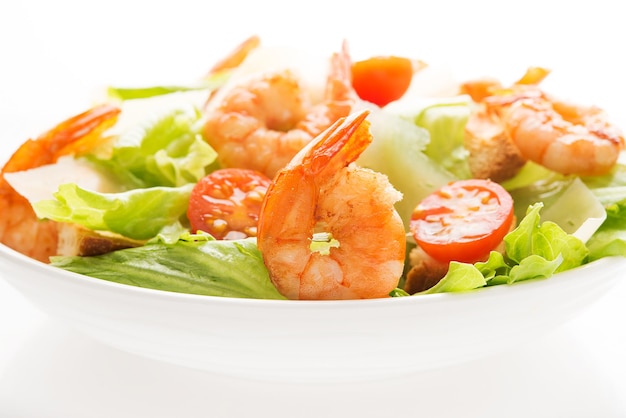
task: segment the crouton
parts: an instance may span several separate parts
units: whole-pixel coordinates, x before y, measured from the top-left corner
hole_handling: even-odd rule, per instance
[[[417,293],[428,289],[436,284],[447,274],[449,263],[439,261],[431,257],[418,246],[411,250],[409,254],[409,263],[411,268],[406,275],[404,290],[410,294]]]
[[[489,179],[495,182],[500,182],[514,177],[526,162],[497,115],[490,112],[482,104],[478,104],[470,117],[465,127],[465,146],[469,153],[469,166],[474,178]]]
[[[65,223],[58,223],[58,235],[57,254],[63,256],[89,256],[98,255],[126,248],[136,247],[144,244],[144,242],[133,240],[120,236],[91,230],[75,224]]]

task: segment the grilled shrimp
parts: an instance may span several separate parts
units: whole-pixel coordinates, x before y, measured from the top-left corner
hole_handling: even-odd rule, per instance
[[[600,108],[593,106],[585,106],[564,102],[545,93],[538,85],[548,74],[548,70],[538,67],[531,67],[522,78],[507,89],[493,79],[477,80],[463,85],[462,92],[468,94],[477,102],[477,106],[469,120],[466,129],[466,143],[470,151],[470,163],[475,159],[478,166],[486,166],[479,147],[485,144],[492,144],[497,150],[498,158],[490,158],[491,166],[503,166],[502,171],[496,169],[489,171],[489,177],[503,180],[514,175],[527,159],[562,174],[589,175],[602,175],[611,170],[624,146],[623,132],[610,122],[606,113]],[[472,148],[477,148],[476,155],[472,155]]]
[[[509,98],[494,96],[486,99],[488,108],[496,106],[514,143],[524,157],[554,171],[564,174],[571,174],[588,176],[605,174],[613,168],[624,146],[624,138],[622,132],[610,122],[606,113],[600,108],[593,106],[584,106],[567,103],[549,97],[535,88],[525,89]]]

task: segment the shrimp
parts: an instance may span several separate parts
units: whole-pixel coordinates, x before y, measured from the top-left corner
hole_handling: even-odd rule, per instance
[[[624,137],[619,128],[611,124],[606,113],[600,108],[593,106],[584,106],[568,103],[549,97],[535,86],[514,89],[512,95],[492,96],[484,99],[488,109],[494,109],[500,115],[508,133],[523,157],[554,171],[567,175],[571,174],[589,176],[606,174],[613,168],[624,146]]]
[[[351,84],[351,62],[345,42],[342,50],[331,57],[330,71],[328,76],[323,102],[316,104],[311,103],[296,75],[292,71],[288,70],[262,75],[232,88],[214,110],[208,112],[204,127],[204,134],[208,142],[218,153],[219,164],[223,167],[233,167],[253,169],[262,172],[271,178],[294,157],[297,152],[338,119],[349,114],[356,99],[356,95]]]
[[[257,242],[272,281],[280,292],[289,299],[357,299],[386,297],[396,287],[403,272],[406,244],[404,224],[393,205],[402,198],[401,193],[395,190],[385,175],[357,166],[353,163],[372,140],[366,118],[370,111],[365,110],[340,119],[300,151],[287,166],[279,171],[269,188],[260,213]]]
[[[476,102],[480,102],[489,96],[496,94],[500,90],[504,89],[503,85],[498,79],[491,77],[485,77],[468,81],[461,84],[459,93],[468,95]],[[547,77],[550,73],[549,69],[542,67],[529,67],[523,76],[512,84],[515,85],[537,85]]]
[[[504,88],[500,83],[491,79],[478,80],[463,84],[461,91],[469,95],[478,103],[466,126],[466,144],[470,152],[470,166],[476,166],[475,174],[503,180],[512,177],[528,159],[549,169],[565,175],[600,175],[608,173],[615,164],[624,146],[624,138],[622,132],[610,122],[606,113],[600,108],[593,106],[584,106],[567,103],[550,96],[539,88],[539,83],[549,74],[549,70],[539,67],[530,67],[524,76],[508,88]],[[495,150],[496,157],[488,157],[488,149],[484,153],[479,149],[482,144],[487,144]]]
[[[29,140],[22,144],[6,163],[0,172],[0,242],[15,250],[42,262],[49,262],[49,257],[56,254],[58,239],[57,226],[56,222],[38,219],[27,199],[16,192],[5,179],[5,173],[17,172],[53,163],[62,156],[83,153],[99,144],[103,138],[103,132],[114,123],[120,110],[115,106],[101,105],[66,120],[34,140]]]
[[[258,35],[253,35],[245,40],[240,44],[226,56],[216,63],[214,65],[207,74],[207,78],[218,73],[234,69],[240,65],[250,53],[260,45],[260,39]]]

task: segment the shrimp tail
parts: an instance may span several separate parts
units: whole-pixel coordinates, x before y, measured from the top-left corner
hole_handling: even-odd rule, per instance
[[[305,147],[301,151],[292,161],[289,165],[302,164],[310,175],[319,175],[324,170],[337,170],[356,160],[372,141],[372,137],[369,131],[369,123],[366,119],[369,113],[368,109],[344,118],[340,118],[314,140]]]
[[[326,89],[326,97],[335,98],[335,102],[345,102],[349,107],[353,104],[357,97],[356,93],[352,85],[352,60],[349,53],[347,41],[343,41],[342,48],[339,52],[332,55],[330,65],[331,68]]]
[[[223,71],[231,70],[238,67],[248,56],[248,55],[260,45],[261,41],[259,35],[253,35],[248,38],[238,45],[226,56],[219,61],[211,68],[207,74],[207,77]]]
[[[83,151],[96,145],[94,141],[102,138],[99,134],[112,125],[120,111],[119,107],[109,104],[102,104],[82,113],[72,117],[60,123],[50,130],[33,140],[29,139],[18,148],[2,169],[2,173],[21,171],[56,162],[59,157]]]
[[[370,111],[366,110],[346,117],[339,119],[301,150],[286,167],[279,171],[267,191],[266,196],[278,196],[282,198],[266,198],[260,211],[257,236],[262,240],[267,236],[279,234],[278,230],[273,233],[267,229],[277,224],[265,219],[270,218],[276,213],[280,213],[286,207],[292,207],[297,201],[308,195],[306,191],[311,185],[306,180],[321,176],[325,173],[339,170],[351,162],[355,161],[372,140],[366,119]],[[302,191],[299,193],[285,193],[287,188]],[[300,205],[314,210],[314,201],[307,205]]]

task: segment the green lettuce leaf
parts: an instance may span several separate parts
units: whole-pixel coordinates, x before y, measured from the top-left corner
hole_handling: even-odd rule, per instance
[[[422,292],[416,293],[418,294],[442,293],[447,292],[460,292],[472,290],[485,286],[488,283],[483,275],[473,264],[461,263],[452,261],[449,266],[448,273],[434,286]]]
[[[416,125],[426,129],[430,135],[430,140],[424,152],[428,156],[458,178],[472,178],[468,162],[468,152],[464,145],[464,130],[471,111],[469,98],[461,96],[447,101],[440,100],[423,108],[413,119]]]
[[[626,200],[621,202],[612,204],[607,208],[607,218],[595,234],[591,237],[587,243],[590,252],[589,259],[594,260],[604,257],[611,256],[626,256]]]
[[[550,221],[540,222],[540,211],[543,206],[541,202],[529,207],[528,212],[516,229],[510,232],[504,239],[506,256],[518,265],[526,258],[530,256],[540,256],[549,261],[554,260],[561,256],[564,260],[555,272],[567,270],[584,264],[590,251],[581,240],[565,232],[555,223]]]
[[[506,284],[511,282],[510,276],[511,266],[507,261],[505,257],[502,253],[495,251],[491,251],[487,261],[475,263],[475,267],[479,270],[489,285]]]
[[[139,87],[132,87],[112,86],[108,87],[107,92],[108,97],[112,99],[122,100],[129,100],[147,98],[179,92],[184,92],[202,90],[212,91],[224,85],[230,76],[231,71],[225,71],[216,73],[205,79],[199,81],[193,84],[175,85],[166,85]]]
[[[76,223],[93,230],[108,231],[134,239],[142,240],[151,238],[158,234],[165,226],[175,223],[186,214],[189,197],[194,184],[177,187],[157,187],[142,189],[137,189],[119,193],[99,193],[83,189],[75,184],[65,184],[60,186],[58,190],[54,195],[55,200],[44,200],[34,203],[33,207],[38,217],[63,222]]]
[[[606,218],[606,210],[602,203],[595,193],[578,177],[570,177],[535,183],[534,185],[510,191],[514,200],[516,216],[521,220],[529,205],[535,202],[539,196],[544,207],[542,211],[542,220],[551,221],[557,224],[566,232],[575,236],[585,242],[594,234]],[[577,207],[573,212],[572,207]]]
[[[390,297],[402,297],[409,296],[411,295],[401,288],[394,288],[389,294]]]
[[[585,177],[581,178],[605,208],[607,217],[600,227],[587,242],[590,253],[588,259],[593,260],[609,256],[626,256],[626,164],[619,160],[617,165],[608,174],[601,176]]]
[[[527,280],[548,278],[561,269],[564,264],[563,261],[564,257],[559,253],[553,260],[549,260],[539,255],[533,255],[529,256],[522,260],[519,264],[512,267],[509,274],[507,283],[509,284],[520,281]]]
[[[604,175],[583,177],[582,178],[586,185],[593,190],[601,191],[601,194],[607,197],[607,203],[612,203],[625,198],[624,191],[626,188],[626,162],[619,160],[610,172]],[[616,196],[617,200],[609,198],[612,196]]]
[[[531,161],[527,161],[517,174],[512,178],[502,182],[501,185],[508,190],[512,190],[529,187],[530,188],[534,187],[537,183],[541,184],[555,182],[565,179],[567,177],[558,173],[557,173]],[[533,197],[535,197],[532,203],[537,202],[536,195]],[[527,207],[523,207],[524,211]]]
[[[469,155],[464,145],[465,139],[465,126],[470,115],[472,103],[468,95],[432,98],[421,97],[417,98],[407,96],[386,106],[384,110],[392,114],[397,115],[406,120],[427,131],[430,136],[422,151],[435,163],[459,179],[472,177],[469,167],[468,160]]]
[[[429,140],[428,131],[397,115],[386,112],[373,107],[369,117],[373,141],[361,155],[357,161],[359,165],[387,175],[392,185],[403,194],[403,199],[396,204],[396,208],[407,230],[412,212],[419,202],[425,197],[449,182],[455,179],[454,175],[429,158],[424,152]]]
[[[110,154],[105,158],[94,157],[94,161],[102,166],[128,188],[142,188],[159,186],[176,187],[195,182],[206,175],[208,166],[215,162],[217,154],[203,138],[201,132],[201,112],[192,104],[188,106],[181,106],[153,116],[149,119],[140,121],[126,131],[121,132]]]
[[[205,237],[189,240],[180,240],[174,243],[155,242],[139,247],[120,250],[99,256],[87,257],[52,257],[51,265],[70,271],[113,282],[146,288],[175,292],[204,295],[239,298],[285,299],[272,284],[254,239],[234,240],[215,240]]]
[[[479,262],[474,265],[484,276],[488,286],[507,284],[511,284],[520,281],[544,278],[552,276],[563,262],[563,258],[560,254],[553,260],[548,260],[539,255],[530,255],[517,264],[499,252],[491,251],[489,259],[485,262]]]

